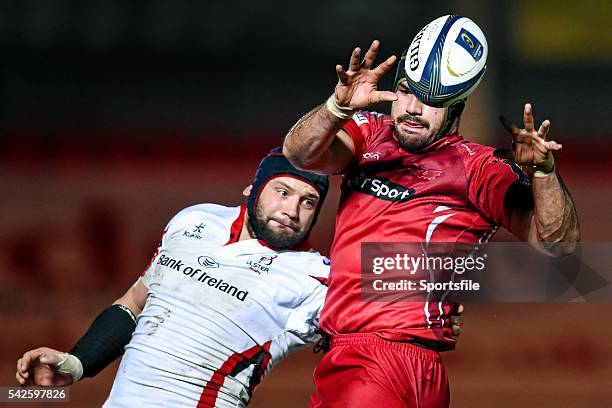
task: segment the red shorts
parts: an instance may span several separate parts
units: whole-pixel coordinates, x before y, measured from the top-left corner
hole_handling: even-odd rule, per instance
[[[445,408],[449,406],[449,387],[445,368],[438,352],[430,350],[408,343],[385,340],[374,334],[344,334],[332,336],[330,348],[314,371],[314,380],[317,391],[311,396],[309,407],[313,408],[342,407],[361,408],[371,407],[398,408],[402,407],[417,408]]]

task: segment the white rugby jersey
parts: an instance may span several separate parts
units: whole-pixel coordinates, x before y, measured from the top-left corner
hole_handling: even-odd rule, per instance
[[[238,241],[246,210],[245,206],[232,208],[211,204],[201,204],[182,210],[168,224],[157,252],[142,278],[149,291],[148,299],[124,355],[105,407],[132,407],[136,406],[159,407],[241,407],[247,405],[254,388],[265,374],[278,362],[290,353],[318,339],[316,332],[319,315],[326,292],[326,281],[329,271],[329,260],[314,251],[276,250],[255,239]]]

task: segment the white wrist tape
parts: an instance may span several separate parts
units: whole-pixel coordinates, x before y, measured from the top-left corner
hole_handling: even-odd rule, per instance
[[[75,356],[71,354],[67,353],[59,353],[60,360],[55,366],[60,373],[66,374],[70,374],[73,379],[74,384],[82,377],[83,373],[83,367],[81,361]]]
[[[546,177],[553,173],[551,172],[548,173],[538,170],[533,173],[533,177],[539,178],[542,177]]]
[[[335,116],[343,120],[349,119],[357,111],[349,107],[344,107],[337,104],[335,92],[327,99],[326,104],[327,109]]]
[[[553,156],[552,152],[548,152],[547,159],[546,157],[546,162],[533,168],[534,173],[533,174],[534,177],[545,177],[554,172],[555,166],[554,156]]]

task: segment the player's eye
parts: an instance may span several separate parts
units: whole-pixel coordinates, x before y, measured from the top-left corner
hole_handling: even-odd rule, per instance
[[[278,189],[277,191],[280,196],[287,196],[288,194],[288,192],[286,190],[282,189]]]
[[[401,86],[400,85],[399,90],[401,93],[406,95],[411,94],[411,92],[409,88],[407,87]]]
[[[302,202],[303,206],[307,209],[313,209],[315,206],[315,202],[313,200],[307,199]]]

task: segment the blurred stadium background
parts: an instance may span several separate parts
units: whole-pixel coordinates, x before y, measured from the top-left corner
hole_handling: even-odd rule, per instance
[[[374,37],[382,41],[382,56],[400,52],[427,21],[450,12],[467,15],[480,25],[489,39],[490,63],[482,85],[469,100],[461,127],[466,138],[498,146],[510,145],[496,118],[501,112],[520,122],[523,102],[533,102],[537,121],[552,120],[552,137],[565,145],[556,161],[576,201],[581,218],[584,241],[609,241],[612,195],[612,116],[610,108],[612,55],[612,3],[602,0],[437,1],[433,2],[385,1],[242,2],[82,0],[0,1],[0,107],[0,329],[0,386],[13,386],[15,361],[25,350],[42,345],[68,349],[102,308],[121,295],[146,266],[167,220],[180,208],[199,202],[241,204],[241,189],[250,182],[259,158],[280,141],[292,123],[331,93],[336,80],[333,65],[345,64],[353,46],[367,47]],[[455,352],[445,353],[452,385],[452,407],[612,407],[612,347],[611,304],[467,304],[465,332]],[[286,360],[259,386],[252,407],[304,406],[312,388],[311,371],[319,357],[307,349]],[[72,407],[100,406],[111,386],[115,365],[93,380],[86,380],[71,388]],[[329,252],[338,187],[338,179],[313,239],[324,254]],[[501,232],[497,240],[512,239]],[[389,87],[392,74],[381,85]]]

